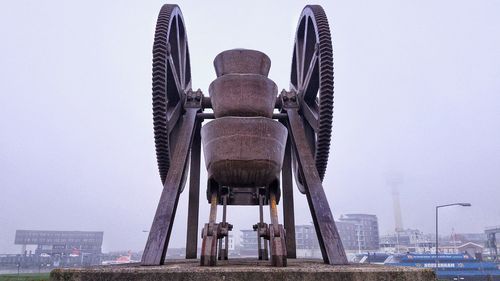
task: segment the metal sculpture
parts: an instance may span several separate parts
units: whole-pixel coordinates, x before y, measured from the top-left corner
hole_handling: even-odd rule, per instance
[[[160,265],[164,262],[179,197],[184,188],[189,173],[189,199],[186,259],[197,258],[200,169],[201,146],[203,145],[208,174],[207,197],[210,207],[209,222],[202,228],[201,265],[214,267],[218,259],[228,259],[227,237],[233,226],[226,221],[227,205],[254,205],[259,207],[260,221],[253,226],[257,233],[259,259],[268,259],[268,243],[272,266],[286,266],[287,258],[296,258],[295,243],[292,169],[299,191],[306,195],[318,238],[324,262],[330,264],[346,264],[347,260],[322,184],[327,165],[330,144],[333,107],[333,62],[331,38],[327,18],[321,6],[309,5],[303,9],[296,31],[292,62],[290,89],[277,96],[277,85],[267,77],[271,64],[270,59],[263,53],[251,50],[237,49],[221,52],[214,61],[217,78],[210,86],[208,98],[199,90],[193,92],[191,82],[189,49],[182,13],[177,5],[163,5],[158,17],[153,48],[153,111],[156,152],[163,189],[142,259],[142,265]],[[284,226],[279,223],[277,205],[281,199],[283,203]],[[267,204],[270,208],[270,224],[264,223],[263,208]],[[218,205],[222,205],[222,222],[216,223]],[[213,114],[202,111],[212,108]],[[202,121],[214,119],[202,125]]]

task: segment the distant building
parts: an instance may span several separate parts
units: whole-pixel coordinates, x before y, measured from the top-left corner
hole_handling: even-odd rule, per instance
[[[101,254],[102,250],[103,232],[77,231],[49,231],[27,230],[16,230],[15,239],[15,244],[22,245],[24,249],[26,245],[38,245],[35,251],[35,255],[46,254],[50,255],[54,254],[67,255],[80,255],[80,253],[91,254]]]
[[[500,246],[497,242],[497,238],[500,234],[500,225],[495,226],[485,227],[486,241],[485,246],[486,246],[488,254],[492,259],[498,261],[499,259],[498,254],[500,251],[499,246]]]
[[[80,231],[49,231],[27,230],[16,230],[15,239],[14,243],[18,245],[22,245],[22,254],[13,259],[7,257],[6,259],[0,259],[0,263],[5,265],[14,262],[23,267],[43,266],[58,267],[89,265],[96,265],[101,263],[103,235],[103,232]],[[27,245],[36,245],[34,254],[30,251],[26,251]]]
[[[472,242],[468,242],[466,243],[461,245],[455,246],[439,246],[440,252],[443,253],[448,253],[459,254],[466,253],[473,257],[478,257],[478,255],[482,255],[484,248],[483,246]]]
[[[241,256],[257,256],[258,252],[257,233],[256,231],[252,230],[240,230],[241,234],[240,239],[240,246],[239,250]]]
[[[295,225],[296,245],[297,257],[302,258],[320,258],[321,254],[320,249],[315,230],[313,225]],[[239,251],[241,256],[257,256],[258,247],[257,240],[257,232],[253,230],[241,230],[240,243]]]
[[[235,240],[232,232],[231,231],[228,235],[228,249],[229,253],[235,251],[236,247],[235,246]],[[225,239],[224,240],[225,242]]]
[[[356,228],[357,249],[362,251],[371,250],[375,250],[379,249],[379,235],[378,220],[376,215],[366,214],[345,214],[340,217],[339,222],[343,222],[350,223],[354,224]]]
[[[228,237],[228,255],[230,256],[237,255],[237,248],[240,248],[235,246],[235,239],[232,232],[229,232]],[[222,240],[222,247],[225,248],[226,239],[224,237]],[[218,242],[217,246],[218,248],[219,246],[219,242]],[[257,234],[255,233],[254,233],[255,235]]]
[[[434,253],[436,250],[436,238],[434,233],[425,234],[417,229],[406,229],[394,233],[380,236],[380,251],[386,252],[403,253],[407,252],[418,253]],[[487,237],[485,233],[464,233],[462,234],[456,233],[449,235],[439,235],[439,252],[446,253],[468,253],[472,256],[484,251],[484,246],[486,245]]]
[[[184,247],[180,248],[169,247],[167,250],[166,255],[166,259],[182,259],[184,258],[186,254],[186,250]]]
[[[186,255],[186,249],[185,247],[179,248],[169,247],[166,254],[166,258],[169,259],[184,259]],[[229,232],[228,237],[228,254],[229,256],[233,256],[238,254],[237,251],[238,250],[235,244],[235,240],[232,232]],[[199,246],[197,250],[198,255],[200,255],[201,249]],[[222,244],[224,248],[225,246],[225,238],[222,239],[223,244]],[[217,249],[219,249],[219,241],[217,241]],[[142,256],[142,253],[139,254],[139,260]]]
[[[458,241],[461,243],[472,242],[477,244],[484,245],[487,240],[487,234],[485,233],[457,233],[451,235],[453,236],[449,239],[452,240]]]
[[[295,225],[296,243],[296,251],[297,257],[302,258],[317,258],[321,257],[321,253],[314,226],[312,225]]]
[[[374,250],[378,249],[379,240],[378,233],[378,222],[375,215],[355,214],[343,215],[340,220],[336,220],[336,225],[345,250]],[[314,225],[311,224],[307,225],[295,225],[296,245],[296,249],[297,257],[302,258],[321,258],[321,252]],[[258,247],[257,242],[257,235],[256,231],[250,230],[241,230],[240,243],[239,251],[241,256],[256,256]],[[231,241],[229,245],[231,246]]]
[[[457,247],[457,252],[462,253],[466,253],[479,259],[482,259],[483,255],[484,247],[475,243],[471,242],[468,242],[464,244]]]
[[[304,258],[310,257],[321,258],[321,254],[314,226],[312,225],[296,225],[296,240],[297,256]],[[340,236],[344,249],[350,251],[358,250],[360,243],[363,243],[363,234],[359,232],[360,228],[358,222],[348,221],[344,221],[336,220],[336,226]],[[366,251],[366,247],[361,244],[361,249]]]
[[[484,233],[453,233],[449,236],[440,236],[440,243],[439,248],[440,252],[451,253],[468,253],[469,255],[478,257],[482,255],[487,245],[487,235]]]
[[[345,250],[358,250],[358,240],[357,229],[356,223],[350,222],[340,221],[336,221],[336,225],[340,236],[342,241],[343,246]]]
[[[403,253],[407,252],[420,253],[429,253],[434,250],[435,252],[435,235],[431,234],[425,234],[417,229],[405,229],[394,233],[380,236],[380,241],[379,245],[381,251],[386,252]]]

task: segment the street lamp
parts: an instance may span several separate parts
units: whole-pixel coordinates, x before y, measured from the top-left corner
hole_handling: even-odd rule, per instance
[[[438,212],[439,208],[447,207],[452,206],[458,206],[469,207],[472,205],[469,203],[451,203],[453,204],[448,204],[436,206],[436,241],[435,260],[436,274],[437,276],[438,266],[438,262],[439,264],[438,257]]]

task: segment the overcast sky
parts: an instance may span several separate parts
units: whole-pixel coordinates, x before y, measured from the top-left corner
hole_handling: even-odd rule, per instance
[[[435,205],[462,201],[472,203],[471,208],[453,207],[440,211],[441,233],[462,232],[483,232],[484,227],[500,224],[500,1],[489,0],[465,1],[448,0],[388,1],[319,1],[329,17],[334,43],[335,93],[334,135],[330,160],[324,184],[335,217],[348,213],[368,213],[378,215],[381,235],[394,231],[391,189],[387,180],[396,177],[402,181],[399,187],[404,227],[433,232]],[[104,250],[138,250],[143,249],[154,214],[162,187],[157,172],[153,140],[151,98],[151,52],[155,21],[163,1],[11,1],[0,3],[0,253],[18,252],[21,247],[13,245],[15,229],[64,230],[104,230]],[[262,50],[272,59],[270,75],[280,89],[288,88],[293,40],[297,22],[305,1],[179,1],[186,23],[190,50],[193,87],[208,93],[208,86],[215,77],[212,60],[222,50],[240,47]],[[170,247],[185,247],[187,191],[181,195]],[[257,222],[257,208],[230,207],[227,216],[236,229],[247,229]],[[296,224],[311,223],[305,197],[296,192]],[[205,198],[206,174],[202,168],[201,209],[200,224],[206,221],[209,207]]]

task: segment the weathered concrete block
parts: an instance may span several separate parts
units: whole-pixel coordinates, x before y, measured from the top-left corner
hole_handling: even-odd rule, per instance
[[[166,265],[160,266],[141,266],[137,264],[106,266],[78,269],[54,269],[50,275],[50,280],[55,281],[163,281],[169,280],[178,281],[210,281],[214,280],[235,281],[247,280],[268,281],[289,280],[293,281],[304,280],[358,281],[431,281],[436,279],[433,271],[429,269],[423,269],[404,267],[392,267],[376,265],[365,265],[355,264],[343,266],[335,266],[327,265],[318,260],[304,260],[288,259],[288,267],[278,268],[270,266],[267,262],[244,259],[235,259],[227,261],[219,261],[217,267],[201,267],[198,260],[184,260],[168,261]]]

